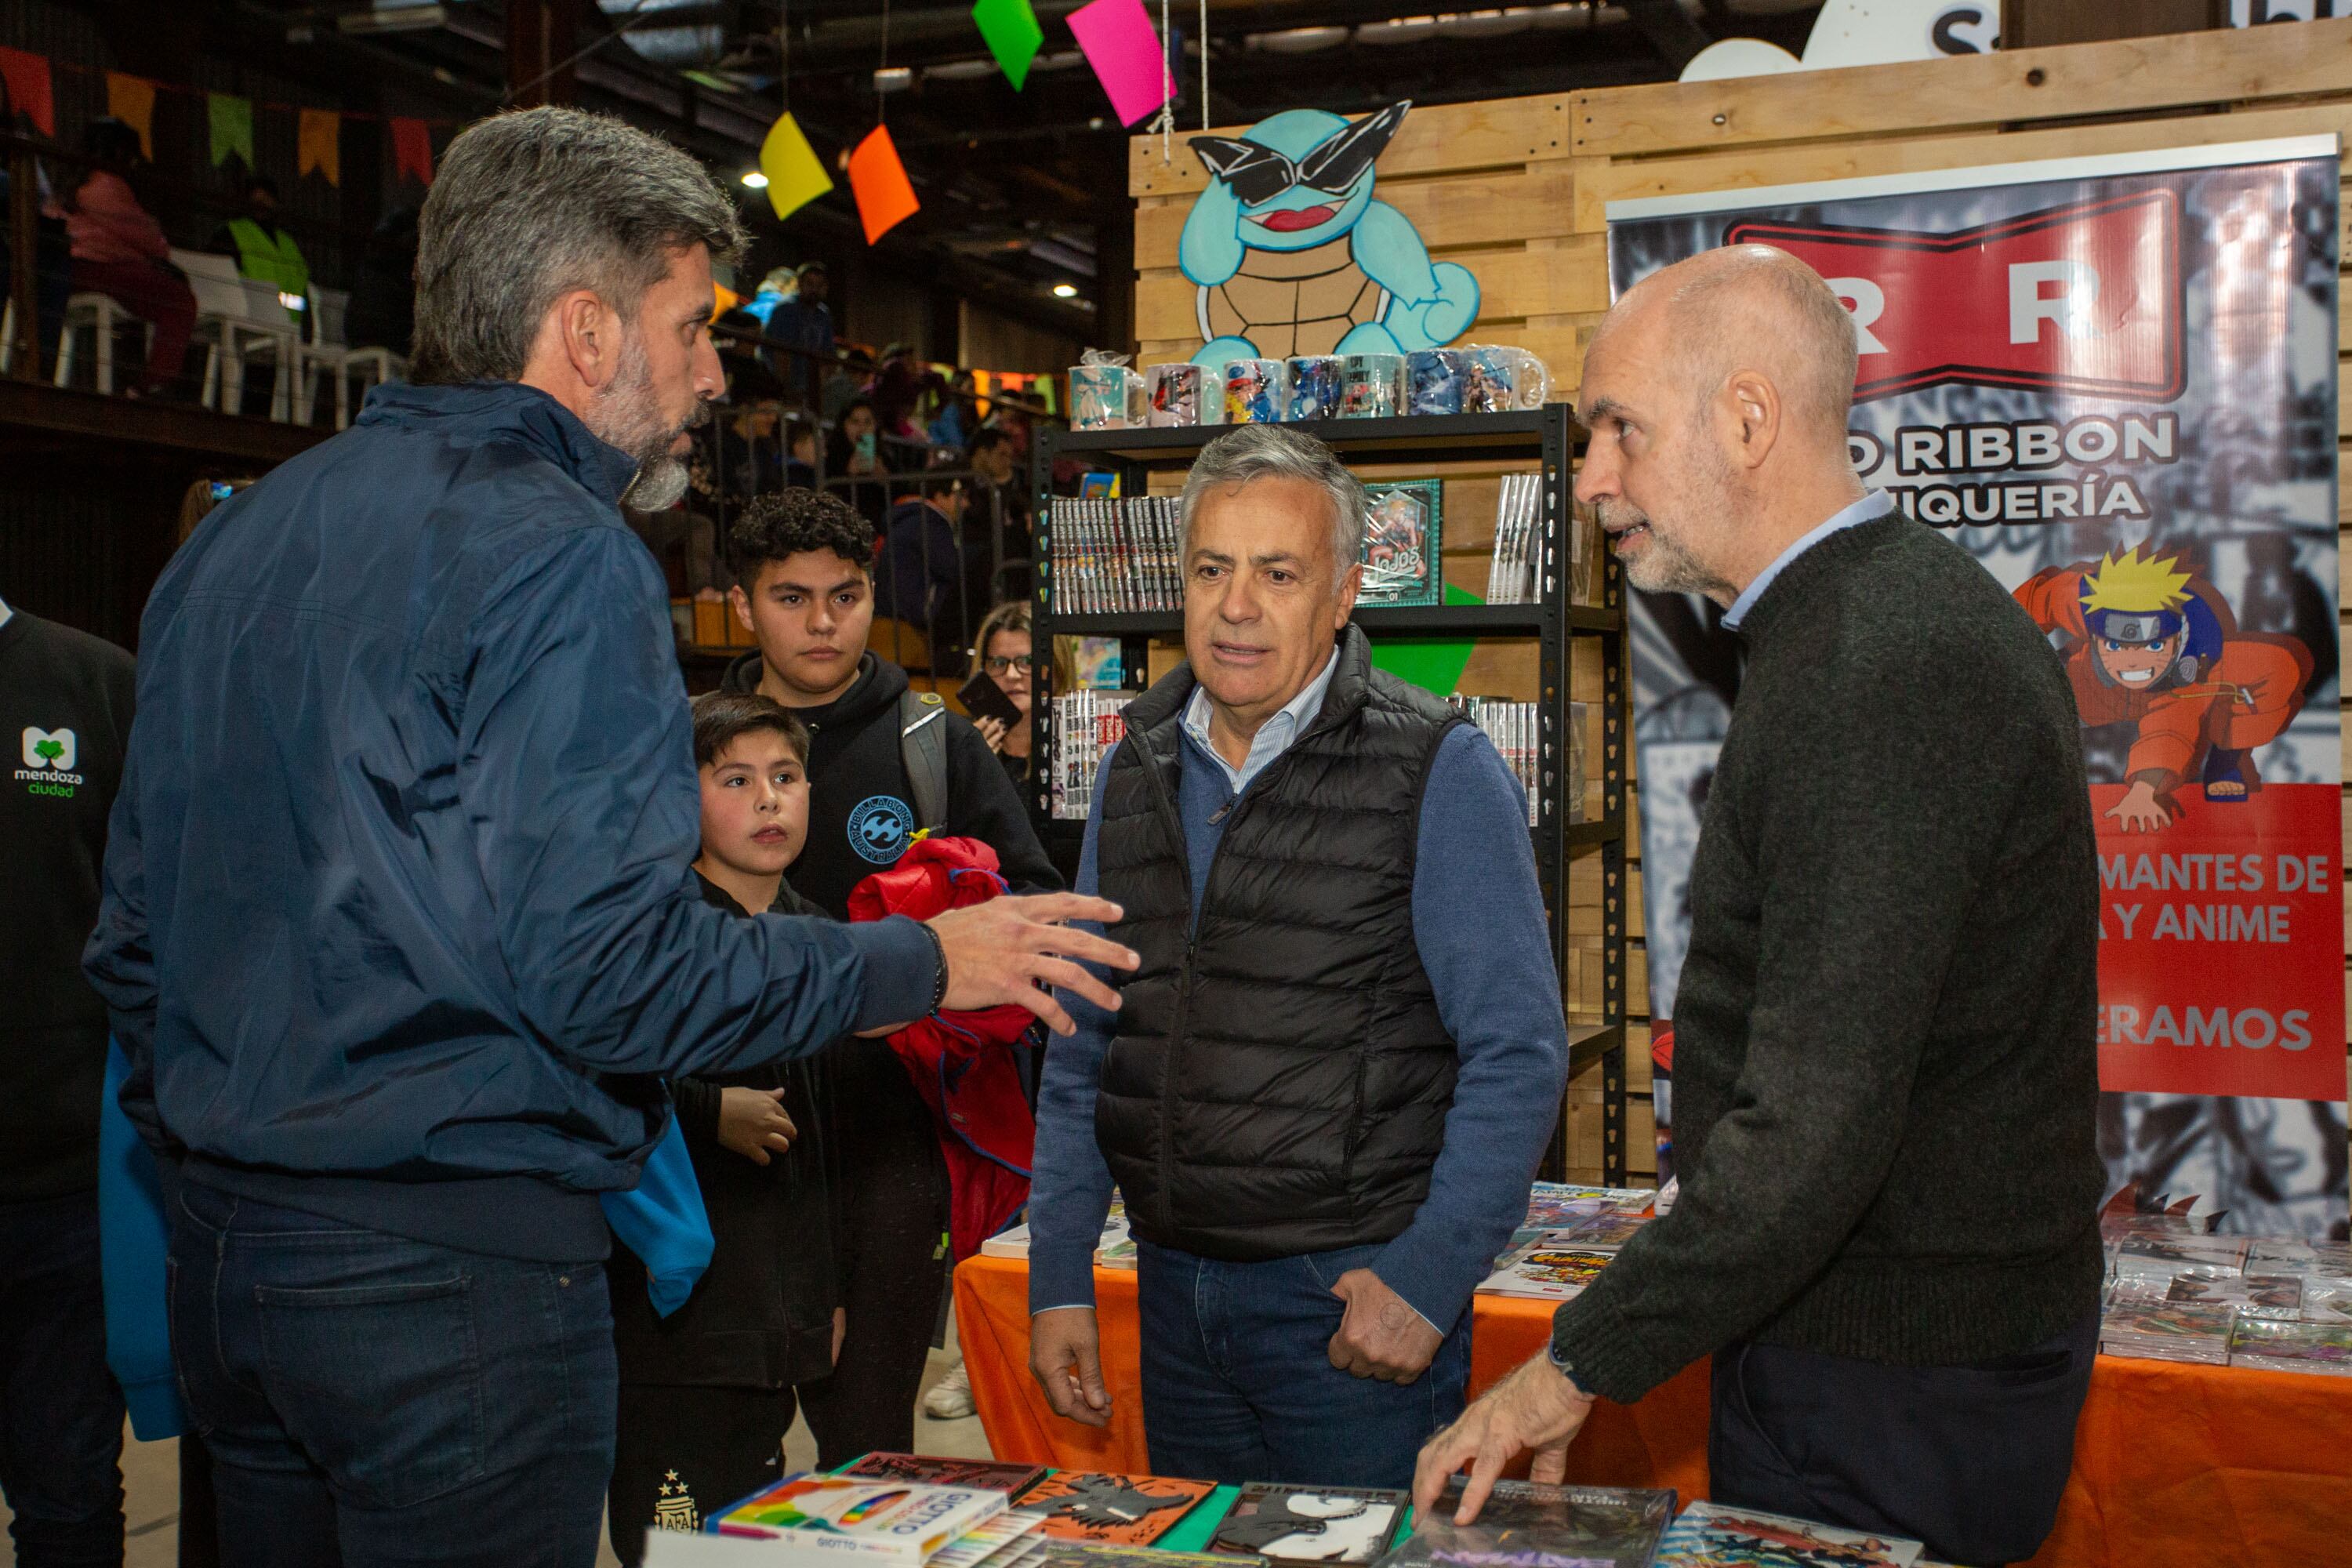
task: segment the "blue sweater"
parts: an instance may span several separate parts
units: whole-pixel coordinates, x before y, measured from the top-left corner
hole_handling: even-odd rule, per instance
[[[1412,909],[1416,946],[1444,1021],[1460,1050],[1460,1071],[1429,1194],[1407,1230],[1387,1243],[1372,1270],[1440,1331],[1450,1331],[1526,1210],[1528,1183],[1559,1113],[1568,1058],[1564,1017],[1520,786],[1483,733],[1465,725],[1447,735],[1432,764],[1419,829]],[[1091,1260],[1113,1184],[1094,1135],[1094,1107],[1115,1016],[1064,992],[1077,1033],[1050,1042],[1042,1075],[1030,1215],[1032,1311],[1094,1304]],[[1188,731],[1181,758],[1179,799],[1197,918],[1227,810],[1237,796],[1223,773]],[[1085,831],[1076,890],[1096,894],[1104,768]]]

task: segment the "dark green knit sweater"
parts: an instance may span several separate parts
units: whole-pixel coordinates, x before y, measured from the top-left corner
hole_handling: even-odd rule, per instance
[[[2076,710],[2059,660],[2026,613],[1967,554],[1923,525],[1893,516],[1833,533],[1786,566],[1741,623],[1750,660],[1709,795],[1690,885],[1694,928],[1675,1003],[1675,1119],[1681,1198],[1555,1320],[1555,1352],[1587,1391],[1627,1402],[1708,1352],[1748,1338],[1893,1364],[1954,1365],[2019,1352],[2096,1309],[2102,1267],[2095,1213],[2104,1176],[2095,1148],[2097,877]]]

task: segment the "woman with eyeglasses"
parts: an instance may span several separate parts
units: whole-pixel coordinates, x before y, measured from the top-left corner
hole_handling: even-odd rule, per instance
[[[1029,782],[1034,739],[1031,606],[1024,601],[1012,601],[994,607],[984,619],[974,645],[976,664],[1021,713],[1020,722],[1009,725],[998,717],[977,717],[974,725],[1017,786]]]

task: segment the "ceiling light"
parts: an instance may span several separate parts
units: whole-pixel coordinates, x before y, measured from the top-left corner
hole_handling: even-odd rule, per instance
[[[740,177],[741,184],[750,188],[756,190],[766,188],[770,183],[769,177],[761,170],[755,168],[745,171]]]
[[[445,7],[438,4],[418,4],[406,0],[403,3],[379,4],[370,10],[342,13],[337,19],[338,29],[346,34],[374,34],[427,30],[443,26],[446,19]]]
[[[1057,298],[1066,300],[1075,298],[1078,291],[1075,286],[1067,282],[1060,282],[1053,286],[1052,292]]]
[[[873,74],[874,89],[878,93],[890,93],[904,90],[913,84],[914,76],[911,68],[907,67],[881,68]]]

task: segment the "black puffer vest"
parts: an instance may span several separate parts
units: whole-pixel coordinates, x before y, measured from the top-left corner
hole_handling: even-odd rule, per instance
[[[1230,810],[1196,923],[1177,800],[1181,716],[1195,682],[1181,666],[1128,709],[1128,736],[1111,758],[1097,850],[1100,890],[1127,912],[1111,934],[1140,953],[1141,967],[1124,982],[1117,1033],[1105,1063],[1097,1110],[1097,1135],[1139,1237],[1205,1257],[1244,1262],[1385,1241],[1404,1231],[1426,1194],[1454,1083],[1458,1058],[1414,946],[1411,900],[1423,787],[1441,741],[1458,718],[1437,699],[1370,668],[1364,634],[1348,627],[1322,710]]]

